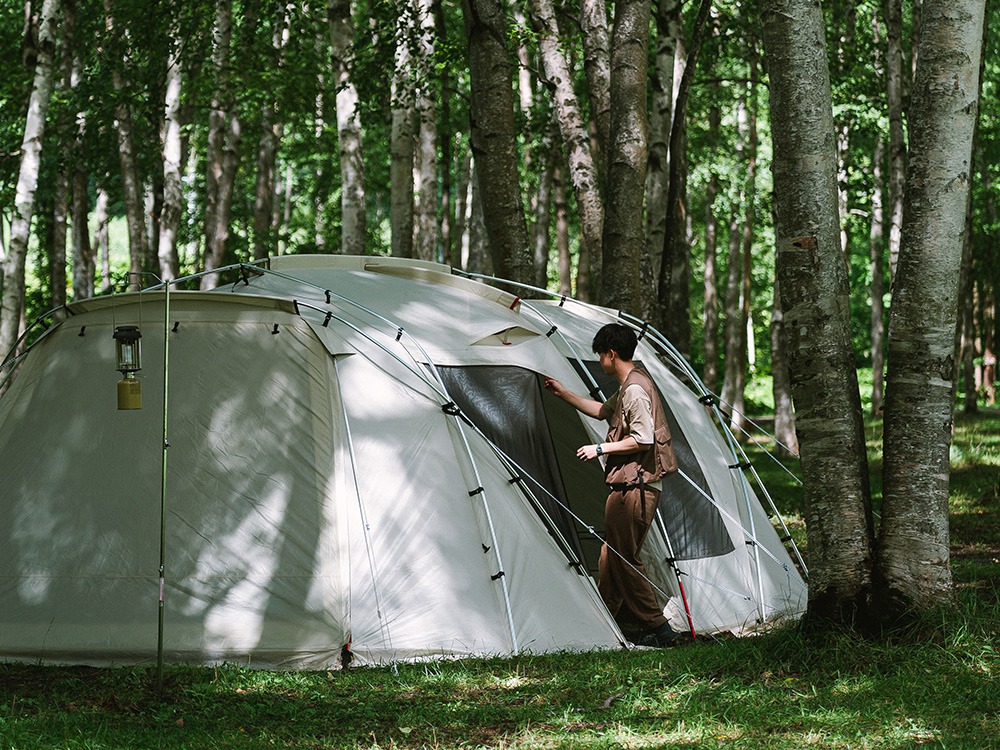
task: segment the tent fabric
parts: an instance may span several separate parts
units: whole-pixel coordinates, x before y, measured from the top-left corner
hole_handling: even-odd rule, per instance
[[[166,453],[164,651],[167,660],[197,663],[236,662],[264,668],[330,668],[339,666],[345,646],[360,664],[446,656],[473,656],[622,647],[624,638],[600,600],[594,581],[605,493],[599,465],[574,460],[577,445],[602,438],[604,428],[541,390],[541,377],[551,375],[586,392],[590,337],[615,311],[526,300],[427,262],[335,256],[282,256],[210,293],[172,291],[165,327],[163,289],[78,302],[28,352],[0,406],[0,658],[101,665],[150,662],[156,655],[162,459]],[[644,343],[641,354],[686,442],[689,477],[681,515],[666,501],[645,549],[647,568],[675,628],[686,624],[670,559],[678,557],[698,632],[741,631],[802,614],[806,588],[753,492],[744,483],[705,408]],[[122,324],[142,326],[142,410],[116,410],[113,329]],[[168,449],[163,448],[163,374],[169,383]],[[169,361],[163,361],[164,329],[169,331]]]

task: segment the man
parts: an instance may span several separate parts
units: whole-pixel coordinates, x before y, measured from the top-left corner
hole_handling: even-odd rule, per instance
[[[646,575],[639,554],[657,509],[661,491],[660,478],[678,468],[662,406],[654,384],[647,374],[632,362],[638,339],[633,330],[623,324],[611,323],[602,327],[595,336],[592,347],[605,373],[614,376],[620,385],[618,393],[603,403],[577,395],[552,378],[545,378],[545,388],[587,416],[608,421],[610,426],[605,443],[580,446],[576,455],[585,462],[605,456],[605,481],[610,489],[605,511],[605,540],[599,560],[599,591],[610,612],[625,630],[634,629],[633,621],[642,629],[636,641],[641,646],[668,646],[680,635],[671,629]]]

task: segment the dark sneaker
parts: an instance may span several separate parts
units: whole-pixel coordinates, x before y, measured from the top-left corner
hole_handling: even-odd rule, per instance
[[[668,623],[664,624],[640,637],[635,643],[640,646],[663,648],[674,645],[677,640],[683,635],[673,630]]]

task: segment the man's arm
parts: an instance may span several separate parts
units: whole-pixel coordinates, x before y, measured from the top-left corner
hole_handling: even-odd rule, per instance
[[[566,388],[556,379],[546,377],[544,383],[545,388],[554,395],[562,399],[585,415],[595,419],[608,419],[610,414],[604,413],[604,404],[598,401],[580,396]]]

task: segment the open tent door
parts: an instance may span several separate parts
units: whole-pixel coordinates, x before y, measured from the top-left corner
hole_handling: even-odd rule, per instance
[[[523,476],[524,486],[537,501],[536,509],[565,550],[572,563],[580,563],[596,572],[597,557],[582,541],[579,527],[566,508],[571,508],[559,449],[565,438],[562,419],[557,430],[550,424],[549,401],[558,401],[543,395],[540,375],[529,370],[510,366],[470,366],[466,367],[438,367],[439,371],[451,397],[478,429],[516,464],[516,471]],[[587,436],[578,419],[574,418],[570,424],[575,424],[581,440],[586,442]],[[595,475],[595,480],[600,487],[600,475]]]

